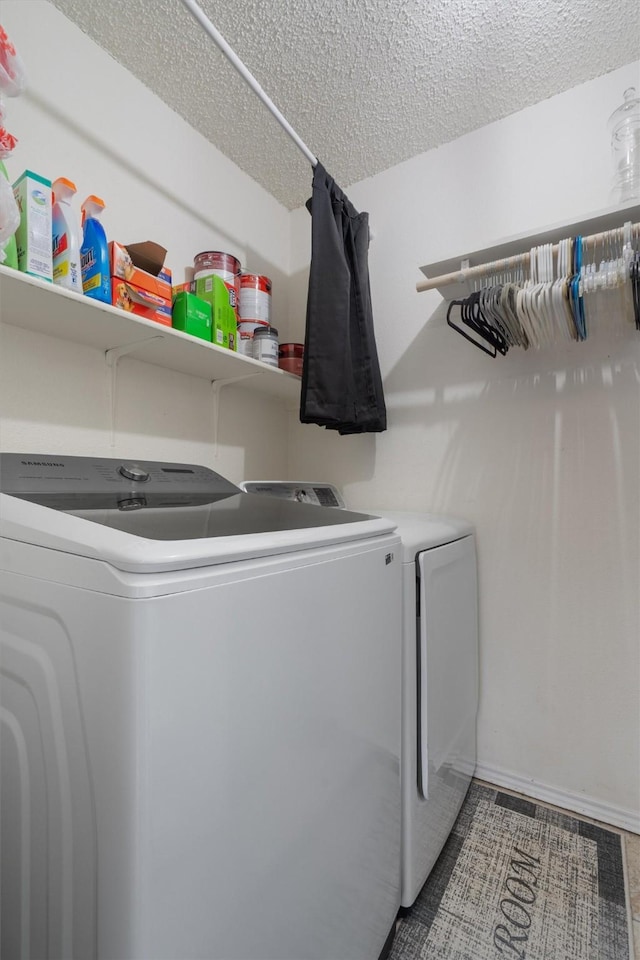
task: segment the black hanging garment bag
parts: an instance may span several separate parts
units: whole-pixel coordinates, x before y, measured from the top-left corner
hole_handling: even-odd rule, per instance
[[[312,248],[307,307],[305,345],[301,391],[300,420],[305,423],[315,423],[343,434],[384,431],[386,427],[386,411],[374,333],[368,266],[369,227],[367,213],[359,213],[319,162],[314,169],[312,199],[306,204],[312,215]]]

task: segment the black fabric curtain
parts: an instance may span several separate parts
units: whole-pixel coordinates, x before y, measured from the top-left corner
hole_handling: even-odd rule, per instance
[[[305,423],[315,423],[343,434],[384,431],[386,427],[386,411],[374,333],[368,266],[369,227],[367,213],[359,213],[319,162],[314,169],[312,198],[306,204],[312,216],[312,250],[307,305],[305,346],[301,392],[300,420]]]

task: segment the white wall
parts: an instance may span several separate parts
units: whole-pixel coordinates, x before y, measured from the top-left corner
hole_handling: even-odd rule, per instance
[[[640,335],[620,318],[616,294],[609,294],[597,311],[589,302],[593,335],[586,344],[538,352],[513,350],[505,358],[489,359],[447,327],[440,295],[414,291],[421,265],[497,243],[502,238],[566,220],[578,220],[609,205],[611,172],[606,122],[630,83],[640,87],[640,65],[636,63],[413,159],[347,190],[356,207],[370,211],[373,234],[370,257],[373,306],[389,416],[389,430],[380,436],[340,437],[320,428],[291,423],[288,476],[336,481],[351,506],[447,512],[473,520],[478,530],[481,628],[481,699],[478,746],[481,770],[536,789],[557,788],[575,807],[585,798],[622,821],[640,812]],[[306,279],[308,213],[302,209],[293,214],[294,283],[300,316]],[[428,103],[417,123],[429,123]]]
[[[49,177],[66,176],[78,185],[77,205],[92,192],[107,202],[103,220],[109,238],[127,242],[154,239],[168,249],[167,262],[180,283],[196,252],[218,248],[239,256],[244,268],[269,275],[274,281],[274,316],[286,332],[290,214],[46,1],[2,0],[1,21],[25,62],[29,85],[26,95],[7,102],[7,127],[19,137],[19,147],[6,164],[13,179],[26,167]],[[210,384],[204,380],[179,374],[126,357],[120,361],[115,448],[110,447],[110,421],[104,358],[99,351],[5,326],[0,353],[0,443],[3,449],[39,452],[153,457],[206,463],[236,481],[250,475],[281,474],[286,455],[286,413],[280,402],[230,386],[222,389],[218,456],[213,444],[213,414]]]

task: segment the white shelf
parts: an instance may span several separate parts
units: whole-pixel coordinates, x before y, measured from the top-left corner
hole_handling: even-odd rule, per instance
[[[299,401],[300,379],[287,372],[206,342],[152,321],[139,318],[119,309],[90,299],[0,265],[0,320],[4,323],[108,351],[134,345],[135,349],[128,351],[136,359],[169,369],[214,381],[238,379],[245,388],[291,401]]]
[[[640,218],[640,204],[633,202],[596,212],[586,219],[570,223],[564,222],[542,228],[536,231],[508,238],[493,246],[422,266],[420,270],[427,278],[436,280],[449,274],[461,271],[461,263],[465,260],[469,260],[469,268],[508,258],[528,251],[534,246],[547,243],[556,243],[567,237],[587,236],[620,227],[627,221],[638,222]],[[461,299],[470,293],[468,283],[461,278],[460,282],[434,286],[445,300]]]

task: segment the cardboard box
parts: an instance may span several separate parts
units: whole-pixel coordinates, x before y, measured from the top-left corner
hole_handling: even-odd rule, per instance
[[[211,305],[191,293],[182,291],[173,299],[172,312],[172,320],[174,328],[207,341],[212,342],[212,312]]]
[[[170,302],[172,295],[171,285],[172,281],[171,271],[163,266],[166,253],[165,248],[151,241],[125,245],[112,241],[109,245],[110,273],[112,278],[121,279],[141,290],[143,290]]]
[[[118,278],[112,278],[111,282],[112,300],[112,305],[133,314],[168,326],[172,326],[171,304],[170,300],[165,299]]]
[[[20,224],[15,234],[19,269],[27,274],[52,282],[53,271],[52,260],[52,198],[51,181],[26,169],[13,185],[13,192],[20,210]]]
[[[195,281],[189,281],[184,283],[172,286],[172,297],[173,301],[180,293],[190,293],[195,294]]]
[[[237,324],[235,311],[230,302],[228,289],[223,280],[215,274],[195,281],[195,292],[197,297],[211,304],[212,310],[212,340],[215,344],[235,351],[237,347]]]

